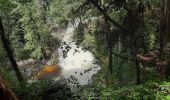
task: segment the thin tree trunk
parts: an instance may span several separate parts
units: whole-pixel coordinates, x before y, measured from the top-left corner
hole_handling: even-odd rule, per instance
[[[160,41],[159,46],[160,46],[159,55],[159,60],[162,61],[163,59],[163,51],[165,43],[164,38],[163,40],[165,33],[166,29],[166,25],[165,21],[166,17],[166,14],[165,7],[166,9],[165,4],[165,0],[163,0],[162,6],[160,12],[161,10],[160,21],[159,34],[159,43]]]
[[[109,54],[109,63],[108,68],[109,66],[110,76],[112,73],[112,58],[113,60],[112,53],[112,35],[110,29],[110,24],[108,19],[106,17],[105,20],[106,28],[105,26],[106,30],[106,41],[108,46]]]
[[[160,19],[160,27],[159,32],[160,40],[159,38],[160,46],[159,61],[163,61],[168,59],[167,58],[165,54],[166,50],[169,50],[170,48],[170,0],[163,0],[162,7],[160,11],[161,12]],[[167,74],[166,71],[168,68],[166,68],[170,66],[159,66],[160,75],[161,77],[161,82],[165,77],[166,75],[164,74]]]
[[[167,14],[166,21],[166,28],[167,40],[168,46],[170,43],[170,0],[167,0],[166,11],[166,16]]]
[[[166,45],[165,46],[168,50],[169,52],[170,48],[170,0],[167,0],[166,7],[166,39],[167,37],[166,41]],[[170,75],[170,71],[169,73],[170,68],[169,64],[166,66],[165,65],[164,71],[165,71],[163,76],[168,77],[166,76]],[[170,57],[165,58],[168,60],[168,64],[169,62],[170,64],[169,60],[167,59]],[[169,55],[168,54],[168,56],[169,56]]]
[[[11,49],[6,38],[5,34],[4,29],[1,18],[0,19],[0,34],[1,38],[4,48],[6,51],[10,61],[12,65],[17,77],[19,82],[22,83],[23,81],[23,77],[20,72],[18,68],[18,66],[12,54]]]
[[[141,81],[140,78],[140,64],[138,60],[137,54],[138,54],[137,48],[137,44],[135,38],[133,30],[130,34],[131,41],[133,48],[134,55],[135,57],[136,71],[136,84],[139,85]]]
[[[112,46],[113,45],[109,44],[110,45],[109,50],[109,66],[110,74],[112,74],[112,57],[113,59],[112,54]]]
[[[118,52],[120,53],[122,49],[122,43],[121,40],[122,42],[121,36],[121,34],[118,39]]]
[[[167,4],[165,2],[167,1],[163,0],[162,6],[160,12],[160,20],[159,35],[159,47],[160,45],[159,54],[159,60],[160,62],[164,60],[165,56],[164,58],[164,52],[163,54],[165,45],[165,41],[164,37],[165,39],[166,29],[166,9],[165,11],[166,7],[165,5]],[[164,78],[163,75],[164,77],[163,73],[164,67],[163,69],[164,66],[159,65],[158,68],[160,74],[160,78],[161,82]]]

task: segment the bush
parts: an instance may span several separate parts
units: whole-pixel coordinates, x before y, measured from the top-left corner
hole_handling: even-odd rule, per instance
[[[30,57],[31,50],[27,49],[22,49],[23,50],[20,50],[18,55],[17,56],[18,61],[19,60],[23,60],[31,58]]]
[[[142,85],[136,85],[124,87],[120,87],[106,86],[105,87],[99,86],[94,85],[93,87],[89,89],[88,87],[84,87],[83,90],[83,91],[80,95],[82,96],[80,97],[85,97],[90,98],[89,100],[98,98],[102,99],[117,100],[169,100],[170,96],[169,97],[170,91],[170,82],[156,83],[158,82],[147,82]]]

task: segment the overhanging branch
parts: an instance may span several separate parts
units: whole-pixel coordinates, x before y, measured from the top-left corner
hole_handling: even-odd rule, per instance
[[[80,9],[81,9],[88,4],[89,4],[89,1],[86,2],[78,7],[75,11],[72,12],[74,13],[78,13],[76,12],[80,11]]]
[[[125,60],[135,61],[135,59],[129,57],[123,56],[115,52],[113,52],[111,53],[118,57]]]
[[[106,10],[110,8],[113,4],[116,4],[114,3],[118,0],[115,0],[111,2],[104,8]]]
[[[117,22],[110,18],[111,17],[107,15],[105,10],[100,7],[95,1],[91,0],[89,0],[99,11],[103,14],[106,19],[107,19],[113,24],[117,27],[120,28],[122,28]]]

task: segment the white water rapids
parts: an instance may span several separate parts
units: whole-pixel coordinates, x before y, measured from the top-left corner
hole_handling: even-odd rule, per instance
[[[70,23],[69,22],[68,27],[65,33],[60,46],[58,49],[59,57],[59,64],[62,68],[62,70],[61,75],[65,78],[75,77],[76,78],[79,85],[84,85],[88,84],[91,80],[91,77],[98,72],[99,69],[100,71],[100,66],[96,64],[95,63],[96,59],[95,61],[94,55],[91,52],[83,50],[81,46],[77,46],[74,41],[73,39],[74,29],[75,29],[73,25]]]

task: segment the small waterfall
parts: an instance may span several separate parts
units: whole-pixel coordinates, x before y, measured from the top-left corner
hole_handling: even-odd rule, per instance
[[[69,22],[68,26],[63,39],[62,40],[61,45],[58,49],[59,57],[59,64],[62,68],[62,76],[67,79],[71,77],[77,78],[76,79],[79,85],[85,85],[89,83],[89,80],[91,80],[92,75],[96,74],[100,68],[100,66],[96,64],[95,63],[96,59],[95,61],[94,55],[91,52],[83,50],[84,49],[80,46],[76,45],[76,44],[73,39],[73,36],[75,28],[78,24],[78,20],[76,20],[75,23],[75,25],[73,25]]]

